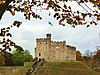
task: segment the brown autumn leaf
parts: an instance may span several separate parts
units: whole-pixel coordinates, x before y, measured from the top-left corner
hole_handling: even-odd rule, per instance
[[[100,17],[97,17],[97,20],[100,20]]]
[[[95,3],[93,4],[96,5],[100,4],[100,0],[95,0],[91,2]]]
[[[66,7],[65,3],[63,7],[66,9],[67,9],[67,5]]]
[[[86,2],[88,2],[88,0],[83,0]]]
[[[0,4],[3,4],[3,1],[5,0],[0,0]]]
[[[81,25],[84,24],[82,22],[78,22],[80,26]]]
[[[73,28],[75,28],[75,25],[72,25]]]
[[[70,5],[68,8],[71,9]]]
[[[83,25],[87,24],[87,22],[84,22]]]
[[[11,13],[14,17],[15,13],[14,10],[13,12],[12,10]]]
[[[47,10],[49,9],[49,5],[47,8],[44,9]]]
[[[24,14],[28,14],[29,12],[30,11],[26,9],[22,10],[26,13]]]
[[[15,5],[13,5],[12,8],[15,8]]]
[[[91,21],[96,25],[98,24],[94,21]]]
[[[8,29],[10,29],[10,27],[5,28]]]
[[[59,25],[61,25],[62,21],[59,21]]]
[[[12,37],[11,33],[7,33],[6,36],[8,36]]]
[[[81,12],[77,11],[77,15],[78,14]]]
[[[91,26],[89,25],[87,25],[87,28]]]
[[[74,23],[73,19],[69,18],[67,21],[67,23],[72,25]]]

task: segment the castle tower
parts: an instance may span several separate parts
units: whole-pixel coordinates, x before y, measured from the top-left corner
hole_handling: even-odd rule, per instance
[[[50,51],[49,53],[50,49],[51,45],[50,47],[51,43],[51,34],[46,34],[46,38],[42,38],[36,39],[36,43],[37,47],[35,49],[35,56],[39,58],[37,59],[41,59],[50,60]]]
[[[47,47],[47,53],[48,53],[46,58],[48,62],[49,61],[51,60],[51,34],[46,34],[47,42],[48,42]]]
[[[46,34],[47,39],[50,39],[51,41],[51,34]]]

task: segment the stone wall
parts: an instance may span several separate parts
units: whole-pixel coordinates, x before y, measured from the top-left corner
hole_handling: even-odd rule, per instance
[[[57,45],[50,45],[52,46],[51,49],[51,61],[62,61],[66,60],[66,50],[64,50],[64,45],[60,45],[56,44]]]

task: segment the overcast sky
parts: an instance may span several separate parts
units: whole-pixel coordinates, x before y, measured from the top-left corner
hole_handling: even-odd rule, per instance
[[[29,50],[32,55],[34,56],[34,49],[36,46],[36,38],[44,38],[47,33],[53,34],[52,35],[52,40],[57,41],[61,41],[65,40],[68,45],[74,46],[80,51],[84,54],[85,50],[95,51],[96,50],[96,46],[100,45],[100,40],[99,36],[100,30],[100,25],[94,26],[95,25],[88,27],[90,28],[86,28],[86,26],[77,26],[76,28],[72,28],[70,25],[66,24],[66,26],[62,26],[58,24],[58,23],[54,18],[50,17],[48,17],[49,12],[42,11],[41,14],[43,18],[42,20],[34,19],[29,20],[25,20],[23,14],[18,13],[17,12],[15,16],[13,16],[9,13],[11,12],[6,12],[3,17],[1,21],[0,22],[0,30],[3,26],[4,27],[10,26],[13,22],[13,21],[17,20],[22,21],[22,25],[19,28],[15,27],[11,30],[11,32],[13,35],[12,40],[17,44],[23,47],[23,49],[25,49]],[[51,25],[47,23],[50,22],[54,25],[52,27]],[[97,23],[100,24],[100,22]]]

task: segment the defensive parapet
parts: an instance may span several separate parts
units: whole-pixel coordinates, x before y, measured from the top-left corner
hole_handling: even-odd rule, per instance
[[[51,45],[66,45],[66,41],[53,41],[52,40]]]
[[[37,38],[36,41],[43,41],[47,40],[47,38]]]
[[[51,40],[51,34],[46,34],[46,38],[37,38],[36,40],[37,42],[44,41]]]
[[[76,50],[76,47],[72,46],[72,50]]]
[[[68,50],[73,50],[71,51],[76,50],[76,47],[68,45],[66,45]]]

